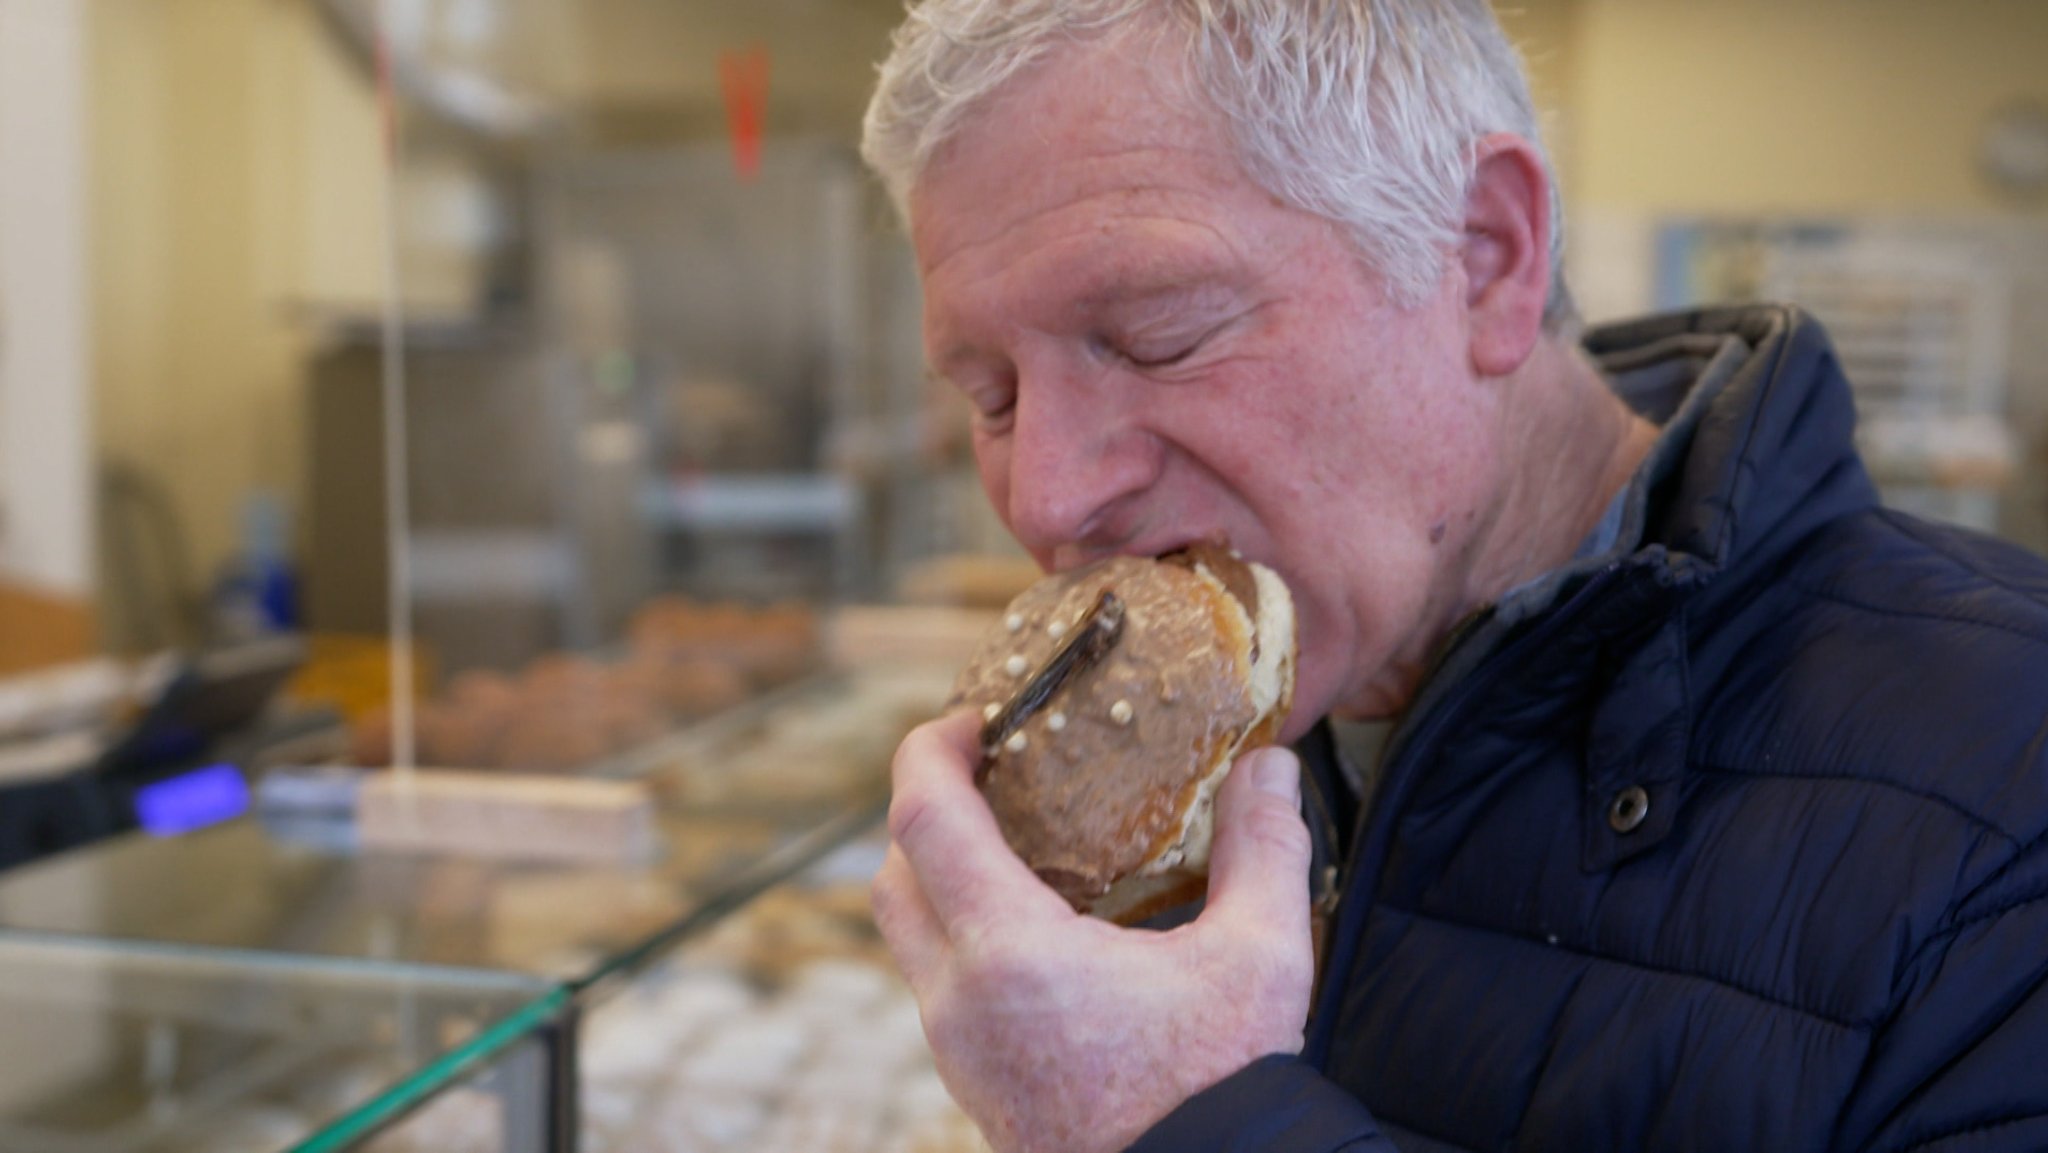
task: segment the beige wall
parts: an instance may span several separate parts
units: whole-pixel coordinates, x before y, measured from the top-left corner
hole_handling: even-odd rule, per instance
[[[1560,170],[1570,170],[1572,141],[1565,108],[1575,66],[1577,0],[1496,0],[1495,9],[1504,29],[1520,51],[1526,65],[1533,96],[1543,123],[1543,129],[1554,163]]]
[[[1583,313],[1593,321],[1634,313],[1656,303],[1653,269],[1658,223],[1673,216],[1802,217],[1891,225],[1980,247],[1989,279],[2010,291],[2003,359],[2008,422],[2019,464],[2018,481],[1999,501],[1999,531],[2036,549],[2048,549],[2048,278],[2048,196],[2022,203],[1994,186],[1979,168],[1978,149],[1992,113],[2020,101],[2048,104],[2048,3],[2026,0],[1528,0],[1504,21],[1528,46],[1537,96],[1558,109],[1558,153],[1568,212],[1571,277]]]
[[[527,17],[519,23],[518,54],[523,61],[545,62],[533,71],[545,74],[554,89],[573,93],[586,108],[600,114],[631,117],[637,110],[662,110],[676,125],[718,135],[725,129],[719,60],[726,53],[761,49],[770,56],[768,114],[779,130],[825,131],[850,136],[856,132],[877,61],[887,48],[889,31],[901,19],[902,0],[591,0],[577,0],[547,19],[545,4],[511,5]]]
[[[1999,104],[2019,98],[2048,101],[2048,3],[2023,0],[1572,0],[1568,13],[1567,80],[1554,88],[1566,109],[1568,149],[1565,187],[1575,204],[1684,212],[1877,212],[1945,213],[2012,210],[1976,174],[1974,151],[1986,115]],[[2048,218],[2048,206],[2037,203],[2031,213]]]
[[[204,582],[233,549],[245,493],[261,487],[295,499],[301,477],[300,363],[317,332],[307,315],[333,302],[374,302],[379,286],[378,136],[372,95],[324,45],[305,5],[246,0],[92,0],[93,277],[98,439],[102,460],[127,462],[167,487],[189,536],[193,580]],[[115,584],[102,575],[102,598]]]

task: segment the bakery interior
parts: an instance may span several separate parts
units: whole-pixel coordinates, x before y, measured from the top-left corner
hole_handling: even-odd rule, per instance
[[[947,1097],[865,905],[895,741],[939,708],[967,649],[1034,572],[984,506],[957,402],[924,376],[912,255],[856,151],[860,114],[900,0],[0,0],[0,1020],[0,1151],[971,1150],[986,1147]],[[1858,384],[1864,452],[1891,503],[2048,548],[2048,7],[2029,0],[1523,0],[1498,7],[1528,60],[1568,209],[1568,270],[1589,321],[1709,301],[1793,299],[1828,323]]]

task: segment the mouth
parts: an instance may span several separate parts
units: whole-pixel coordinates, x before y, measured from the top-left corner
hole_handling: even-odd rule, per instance
[[[1230,549],[1233,545],[1227,533],[1219,529],[1203,532],[1096,546],[1072,544],[1060,546],[1052,553],[1052,571],[1065,571],[1119,556],[1129,556],[1155,559],[1203,545],[1215,545]]]

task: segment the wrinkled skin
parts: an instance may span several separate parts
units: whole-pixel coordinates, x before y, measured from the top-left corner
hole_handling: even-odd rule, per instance
[[[1461,239],[1423,299],[1399,303],[1331,223],[1282,204],[1253,183],[1159,46],[1139,35],[1065,47],[998,93],[937,156],[910,192],[911,233],[925,290],[928,362],[974,405],[974,447],[985,490],[1008,528],[1046,570],[1063,570],[1109,554],[1156,555],[1219,534],[1288,580],[1302,637],[1294,707],[1281,735],[1291,741],[1327,713],[1388,716],[1406,706],[1437,646],[1466,612],[1569,556],[1654,437],[1540,321],[1549,280],[1547,178],[1528,143],[1504,134],[1477,141]],[[1219,794],[1211,900],[1198,920],[1166,934],[1129,931],[1076,916],[1008,851],[973,785],[972,716],[916,730],[895,758],[890,853],[873,889],[879,924],[915,991],[942,1077],[998,1150],[1119,1150],[1187,1098],[1264,1054],[1299,1050],[1312,984],[1306,841],[1286,752],[1245,757]]]

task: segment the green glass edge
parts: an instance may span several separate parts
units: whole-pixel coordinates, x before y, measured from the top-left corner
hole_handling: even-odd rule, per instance
[[[442,1055],[377,1096],[343,1115],[285,1153],[338,1153],[376,1133],[562,1013],[601,983],[632,973],[830,853],[880,822],[888,806],[885,792],[804,831],[756,861],[735,882],[723,888],[671,925],[565,984],[558,985],[486,1029],[469,1042]]]
[[[332,1153],[349,1148],[442,1091],[460,1077],[474,1071],[564,1011],[571,1002],[571,992],[566,986],[557,986],[486,1029],[466,1043],[440,1056],[386,1091],[345,1114],[290,1149],[286,1153]]]

